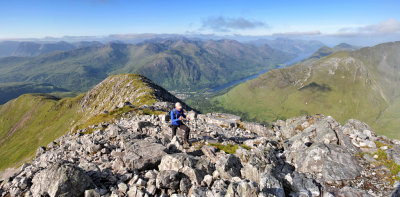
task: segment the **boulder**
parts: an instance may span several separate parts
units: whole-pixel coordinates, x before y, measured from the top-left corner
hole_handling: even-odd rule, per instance
[[[118,125],[114,124],[110,124],[106,129],[105,131],[108,136],[112,138],[115,137],[117,137],[121,130],[122,130]]]
[[[213,168],[208,162],[202,159],[194,158],[196,157],[183,153],[175,153],[177,154],[172,154],[166,155],[163,157],[159,166],[159,170],[161,171],[166,170],[172,170],[180,172],[184,174],[197,184],[200,185],[206,174],[211,174],[214,169]]]
[[[216,180],[212,186],[212,192],[214,195],[215,196],[225,196],[227,188],[228,188],[228,184],[223,180],[221,179],[217,179],[219,180]]]
[[[215,165],[216,167],[216,169],[219,173],[221,178],[227,179],[231,179],[233,177],[241,177],[241,171],[242,165],[240,159],[234,155],[230,154],[226,154],[224,155],[220,155]]]
[[[189,178],[184,176],[183,177],[180,182],[179,189],[184,193],[188,193],[190,190],[192,186],[192,184]]]
[[[261,175],[259,185],[260,189],[264,194],[265,196],[276,197],[284,197],[285,195],[283,184],[276,178],[271,174],[269,173],[264,173],[262,174]]]
[[[125,153],[123,160],[126,166],[129,170],[135,170],[133,169],[142,170],[147,170],[155,168],[160,162],[163,156],[167,154],[166,151],[168,150],[163,145],[156,143],[144,140],[140,141],[138,141],[127,147]]]
[[[207,116],[206,121],[209,123],[221,126],[222,125],[225,127],[233,128],[238,126],[238,121],[240,121],[240,117],[235,115],[222,113],[209,113],[211,114],[207,114]]]
[[[320,191],[321,189],[316,182],[312,179],[307,178],[305,175],[297,172],[294,172],[291,176],[290,180],[290,184],[291,192],[288,196],[306,196],[319,197],[320,195]]]
[[[34,196],[45,196],[47,195],[52,197],[57,196],[63,196],[67,197],[82,196],[85,194],[85,190],[95,187],[91,179],[87,176],[83,170],[72,164],[63,162],[58,162],[39,172],[33,177],[31,191]]]
[[[350,186],[346,186],[340,189],[330,189],[334,191],[332,191],[328,192],[332,195],[330,196],[336,196],[353,197],[353,196],[360,197],[373,197],[373,195],[371,195],[367,192],[363,190],[355,188],[349,187]],[[327,194],[326,196],[328,196]]]
[[[206,187],[193,187],[191,191],[188,196],[193,197],[214,197],[211,190],[210,190]]]
[[[184,166],[188,166],[190,167],[195,166],[196,162],[197,164],[197,160],[195,157],[188,155],[184,153],[175,153],[177,154],[172,154],[166,155],[163,157],[159,166],[159,170],[161,171],[166,170],[173,170],[177,171],[181,170]]]
[[[354,155],[349,152],[345,147],[337,145],[331,144],[324,144],[318,143],[313,145],[306,149],[291,153],[291,157],[292,157],[297,171],[304,173],[309,173],[313,174],[317,176],[317,178],[322,178],[326,181],[332,181],[353,179],[359,175],[362,169]]]
[[[257,197],[259,192],[259,189],[256,183],[254,182],[242,180],[238,181],[240,182],[233,182],[229,185],[225,196],[228,197],[244,196],[249,197]]]
[[[242,121],[241,123],[244,129],[245,129],[257,134],[258,136],[267,137],[274,137],[275,135],[276,134],[272,130],[265,126],[257,123],[251,122]]]
[[[156,184],[157,188],[164,189],[171,189],[175,190],[179,188],[180,184],[181,177],[179,173],[179,172],[172,170],[163,170],[158,173],[156,180]]]

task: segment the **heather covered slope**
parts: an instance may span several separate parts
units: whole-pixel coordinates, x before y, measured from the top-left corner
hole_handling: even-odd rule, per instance
[[[329,114],[341,122],[351,118],[357,118],[370,124],[378,133],[397,138],[400,137],[399,111],[400,87],[400,42],[393,42],[365,48],[350,52],[338,52],[314,61],[307,61],[288,68],[273,70],[253,80],[242,84],[234,88],[225,94],[212,100],[213,104],[226,110],[247,114],[249,118],[261,121],[272,121],[279,118],[283,119],[302,114]]]
[[[161,102],[169,102],[173,103],[179,100],[165,90],[141,75],[126,74],[111,76],[96,86],[90,91],[74,98],[68,98],[60,99],[53,96],[42,94],[25,94],[0,106],[0,150],[0,169],[16,165],[31,158],[34,154],[37,147],[46,145],[56,138],[73,130],[84,129],[88,132],[92,131],[87,125],[100,124],[103,122],[112,122],[115,118],[124,116],[123,114],[129,112],[141,114],[156,114],[163,113],[157,110],[160,108],[171,108],[168,106],[158,106],[157,109],[145,107],[154,105]]]

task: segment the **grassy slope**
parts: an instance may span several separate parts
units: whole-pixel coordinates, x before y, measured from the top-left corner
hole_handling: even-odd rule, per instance
[[[225,94],[216,97],[210,100],[214,108],[246,115],[250,119],[269,122],[278,119],[282,119],[305,114],[323,114],[330,115],[342,123],[348,119],[355,118],[366,122],[372,126],[376,132],[394,138],[400,138],[400,112],[399,86],[400,70],[398,56],[400,43],[389,43],[370,48],[365,48],[355,52],[339,52],[311,63],[307,61],[307,65],[298,65],[288,68],[270,71],[256,79],[237,86]],[[335,68],[335,60],[341,60],[336,70]],[[311,66],[312,71],[308,77],[308,71]],[[332,70],[336,74],[329,74]],[[310,85],[313,81],[315,85]]]
[[[0,158],[0,170],[13,165],[18,164],[33,157],[37,147],[46,145],[58,137],[66,133],[74,120],[78,120],[80,116],[77,112],[77,102],[80,97],[57,100],[49,96],[33,94],[27,94],[11,101],[4,105],[0,106],[0,139],[7,139],[0,144]],[[9,135],[10,131],[14,131],[12,135]]]

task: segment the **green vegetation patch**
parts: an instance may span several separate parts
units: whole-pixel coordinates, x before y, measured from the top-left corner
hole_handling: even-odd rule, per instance
[[[245,145],[229,144],[225,145],[221,143],[210,143],[209,145],[216,147],[218,150],[223,151],[228,154],[235,154],[237,149],[238,149],[239,145],[240,146],[248,150],[252,149],[251,148]]]

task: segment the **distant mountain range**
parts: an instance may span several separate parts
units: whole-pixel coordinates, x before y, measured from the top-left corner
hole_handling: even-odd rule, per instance
[[[400,138],[400,113],[400,42],[382,44],[372,47],[368,47],[353,51],[347,51],[335,52],[329,55],[325,54],[318,58],[301,63],[287,68],[272,70],[252,80],[239,85],[228,92],[211,100],[212,109],[215,109],[243,114],[250,119],[269,122],[278,119],[284,119],[294,116],[320,113],[331,116],[342,122],[351,118],[363,120],[372,126],[377,132],[391,137]],[[347,45],[339,45],[343,48],[349,49]]]
[[[49,43],[24,42],[8,41],[0,42],[0,57],[15,56],[24,57],[35,56],[53,52],[62,51],[66,51],[84,47],[102,46],[103,44],[99,42],[94,41],[90,42],[84,41],[73,43],[64,42],[64,41]]]
[[[266,44],[275,49],[277,49],[285,52],[294,54],[298,55],[311,54],[318,50],[320,48],[324,46],[325,46],[322,42],[313,40],[296,40],[284,38],[277,38],[273,40],[265,39],[260,39],[252,41],[247,42],[255,45],[264,45]]]
[[[37,56],[27,57],[10,57],[0,58],[0,83],[18,82],[23,83],[46,83],[66,90],[79,92],[86,91],[110,75],[122,73],[140,73],[170,90],[202,90],[220,85],[252,75],[262,70],[273,67],[296,57],[295,55],[283,52],[272,48],[267,45],[256,46],[231,40],[205,41],[192,40],[181,38],[170,40],[164,40],[160,42],[146,42],[138,44],[112,43],[104,45],[89,42],[74,45],[78,49],[68,50],[73,45],[66,43],[59,43],[51,45],[26,44],[20,44],[15,53],[28,56],[53,50],[58,51]]]

